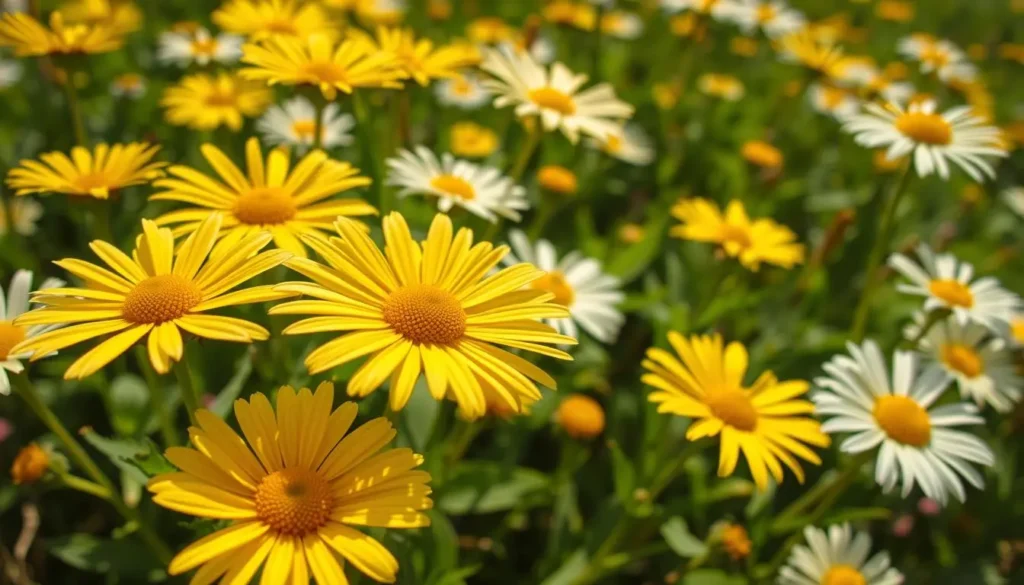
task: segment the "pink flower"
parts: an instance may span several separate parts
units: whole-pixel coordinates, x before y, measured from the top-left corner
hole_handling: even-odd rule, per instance
[[[12,424],[8,420],[4,418],[0,418],[0,443],[4,442],[13,432],[14,429]]]
[[[941,511],[941,505],[936,501],[930,498],[923,498],[918,501],[918,511],[925,516],[937,516]]]
[[[893,524],[892,529],[893,534],[898,537],[903,538],[907,537],[913,529],[915,522],[914,517],[908,514],[904,514],[897,518]]]

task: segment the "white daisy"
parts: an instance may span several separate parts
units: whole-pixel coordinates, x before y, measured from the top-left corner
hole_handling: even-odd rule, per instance
[[[486,49],[481,68],[496,77],[483,83],[497,95],[494,104],[498,108],[514,105],[518,117],[539,116],[544,129],[548,131],[559,129],[571,142],[576,143],[581,133],[600,138],[609,135],[626,119],[632,116],[635,108],[617,98],[611,84],[601,83],[583,91],[577,91],[588,80],[586,75],[575,74],[559,61],[553,64],[549,70],[539,64],[529,55],[491,49]]]
[[[807,546],[798,545],[793,548],[786,566],[781,569],[777,581],[778,585],[901,585],[905,577],[897,570],[891,567],[888,552],[880,552],[869,558],[872,542],[868,532],[854,532],[848,522],[841,525],[832,525],[827,532],[809,525],[804,530]]]
[[[641,36],[644,29],[643,20],[635,13],[623,11],[612,11],[603,15],[601,19],[601,28],[602,32],[610,37],[627,40],[632,40]]]
[[[1021,388],[1024,382],[1017,374],[1013,358],[1004,340],[985,327],[974,323],[960,324],[956,320],[948,319],[932,326],[918,344],[927,368],[937,370],[956,382],[961,395],[965,399],[973,399],[980,409],[986,402],[999,412],[1008,412],[1021,396]],[[914,318],[919,330],[927,318],[924,313],[917,313]]]
[[[554,61],[557,51],[557,47],[550,37],[542,33],[538,33],[535,37],[531,39],[528,52],[525,49],[526,38],[518,35],[515,39],[503,41],[497,44],[497,49],[505,51],[511,51],[517,54],[523,54],[528,53],[538,64],[547,65]]]
[[[14,233],[25,236],[33,235],[36,231],[36,223],[43,214],[43,207],[35,200],[23,197],[9,199],[6,206],[0,204],[0,235],[6,235],[13,228]],[[12,216],[8,219],[8,210]]]
[[[127,73],[118,76],[111,82],[110,89],[111,95],[117,98],[133,99],[138,99],[144,95],[146,91],[147,85],[145,78],[138,74],[134,73]]]
[[[312,102],[303,96],[297,96],[279,105],[272,106],[255,124],[267,143],[275,145],[284,145],[294,147],[301,153],[313,146],[316,130],[316,109]],[[355,125],[355,119],[352,115],[340,112],[340,106],[336,103],[328,103],[324,109],[323,114],[321,147],[325,149],[349,145],[354,141],[351,131]]]
[[[0,59],[0,89],[5,89],[16,84],[21,80],[23,69],[21,63],[15,60]]]
[[[808,95],[812,106],[817,112],[831,116],[842,122],[857,114],[860,110],[862,102],[848,89],[830,84],[814,82],[808,89]]]
[[[687,10],[696,12],[702,14],[709,14],[714,18],[720,20],[727,20],[736,0],[660,0],[660,4],[663,10],[669,13],[676,13]]]
[[[842,68],[841,80],[851,84],[871,97],[880,97],[883,101],[906,105],[915,92],[915,88],[912,84],[891,79],[878,67],[869,63],[854,63]]]
[[[18,270],[13,276],[5,299],[2,287],[0,287],[0,394],[6,395],[10,393],[10,382],[7,372],[20,373],[24,368],[20,360],[31,357],[31,354],[10,355],[10,350],[20,342],[50,330],[55,329],[60,325],[16,326],[12,321],[29,309],[29,297],[33,275],[29,270]],[[64,281],[50,277],[42,283],[39,290],[64,286]]]
[[[181,67],[186,67],[193,63],[204,66],[212,62],[231,64],[237,62],[242,56],[242,45],[244,40],[241,36],[225,33],[213,36],[204,28],[199,28],[192,32],[165,32],[160,35],[157,56],[161,62],[175,64]]]
[[[922,73],[935,73],[942,81],[948,81],[955,78],[962,79],[966,76],[971,80],[976,76],[976,68],[969,62],[965,53],[951,41],[944,39],[938,39],[925,34],[915,34],[900,40],[898,44],[898,50],[905,57],[919,62]]]
[[[634,124],[629,124],[600,140],[593,138],[588,139],[588,144],[592,147],[603,151],[607,154],[621,161],[637,166],[645,166],[650,164],[655,157],[655,153],[652,141],[643,129]]]
[[[902,477],[902,497],[906,498],[918,483],[926,496],[944,505],[950,492],[960,501],[967,499],[961,477],[978,489],[983,489],[983,476],[969,464],[994,465],[994,457],[990,449],[976,436],[951,428],[984,423],[973,404],[963,402],[932,407],[948,386],[949,378],[935,369],[918,376],[915,353],[898,351],[894,355],[891,381],[882,353],[872,340],[860,345],[848,344],[849,355],[834,356],[823,368],[827,376],[816,378],[815,383],[821,390],[813,396],[817,414],[832,417],[821,426],[825,433],[854,433],[840,444],[841,451],[855,454],[869,451],[880,445],[875,464],[875,481],[887,492],[893,489]]]
[[[447,152],[439,159],[430,149],[420,145],[413,151],[401,150],[398,155],[387,160],[390,171],[387,178],[387,184],[400,187],[399,197],[415,194],[438,196],[438,210],[447,213],[454,206],[458,206],[492,222],[497,222],[499,216],[518,222],[521,218],[520,211],[530,208],[525,189],[495,168],[457,159]]]
[[[487,104],[491,97],[490,93],[482,84],[476,75],[464,73],[459,77],[438,80],[435,86],[435,93],[438,99],[443,105],[456,107],[467,110],[476,110]]]
[[[513,229],[508,236],[512,252],[502,261],[509,266],[523,262],[532,264],[547,272],[544,276],[530,284],[530,288],[545,290],[555,295],[553,301],[566,307],[570,313],[570,318],[546,319],[547,323],[563,334],[576,337],[578,325],[594,338],[604,343],[614,342],[624,321],[624,316],[616,307],[624,298],[619,280],[603,273],[599,262],[574,250],[558,260],[556,249],[549,241],[542,239],[532,244],[524,233]]]
[[[950,253],[936,255],[927,245],[921,244],[916,249],[920,264],[916,263],[903,254],[893,254],[888,261],[889,265],[912,282],[896,287],[901,292],[926,298],[923,309],[926,313],[937,308],[945,308],[952,311],[954,319],[962,325],[972,321],[985,326],[994,331],[998,331],[1008,322],[1015,310],[1021,307],[1020,297],[1002,288],[994,277],[985,277],[972,281],[974,270],[971,264],[959,261]]]
[[[995,178],[994,167],[983,157],[1004,157],[1009,155],[1001,142],[999,129],[986,123],[982,118],[975,116],[969,106],[956,107],[942,114],[936,113],[935,101],[910,104],[907,109],[893,103],[885,107],[872,103],[865,106],[863,113],[851,117],[843,124],[843,130],[854,135],[856,143],[869,148],[887,147],[886,157],[890,160],[895,160],[912,153],[915,170],[920,177],[936,173],[944,179],[949,179],[949,162],[961,168],[976,181],[982,182],[985,175]]]
[[[1024,218],[1024,186],[1015,186],[1006,189],[1001,192],[1000,197],[1005,204],[1018,215]]]
[[[736,2],[727,3],[722,9],[727,17],[738,25],[746,34],[750,34],[761,28],[767,37],[775,38],[800,31],[806,24],[806,19],[800,11],[789,7],[786,3],[780,0],[741,0]]]

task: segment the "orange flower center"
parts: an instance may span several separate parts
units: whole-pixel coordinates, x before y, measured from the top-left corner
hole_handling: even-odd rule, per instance
[[[300,70],[300,74],[312,79],[314,83],[326,83],[331,84],[343,82],[347,79],[346,71],[343,67],[331,62],[311,62],[301,66]]]
[[[238,96],[232,87],[218,87],[205,97],[205,101],[206,105],[216,107],[235,107],[238,102]]]
[[[757,12],[757,18],[760,23],[766,23],[775,19],[777,15],[777,10],[772,4],[764,3],[759,6]]]
[[[451,293],[432,285],[419,284],[406,286],[393,292],[386,301],[382,310],[384,321],[391,325],[397,333],[414,342],[444,345],[451,345],[462,338],[466,330],[467,318],[460,301]]]
[[[737,245],[741,249],[750,248],[753,244],[751,239],[749,230],[742,226],[725,223],[721,227],[721,237],[723,246],[730,243]]]
[[[218,45],[216,39],[212,38],[206,39],[194,39],[191,44],[192,53],[197,56],[205,56],[212,57],[216,52]]]
[[[281,18],[269,21],[264,25],[267,32],[290,35],[296,35],[298,32],[296,26],[291,20],[284,18]]]
[[[0,321],[0,360],[6,360],[12,348],[25,339],[25,331],[22,327],[14,325],[11,321]]]
[[[742,525],[730,524],[721,532],[722,543],[723,547],[733,560],[739,560],[748,556],[752,549],[752,542],[750,541],[748,533]]]
[[[895,122],[896,129],[907,137],[916,142],[937,145],[949,145],[952,139],[952,126],[942,116],[933,113],[913,112],[908,112],[901,115]]]
[[[257,515],[262,521],[282,535],[301,536],[314,532],[326,523],[333,506],[333,499],[329,484],[316,471],[297,468],[286,468],[266,476],[256,489],[254,499]]]
[[[122,315],[125,320],[138,324],[158,324],[182,317],[193,307],[202,301],[202,291],[192,282],[174,274],[151,277],[139,283],[127,294],[122,306]]]
[[[821,585],[866,585],[866,579],[859,571],[848,565],[834,565],[822,576]]]
[[[531,283],[531,287],[549,292],[554,295],[553,302],[563,306],[568,307],[573,303],[575,295],[574,289],[567,281],[562,273],[557,271],[552,271],[546,273],[542,276]]]
[[[745,393],[739,389],[712,390],[705,395],[704,400],[712,415],[738,430],[750,432],[756,428],[758,417],[756,410]]]
[[[604,145],[605,151],[612,154],[617,153],[622,149],[623,142],[621,138],[615,135],[609,135],[606,140]]]
[[[576,112],[576,105],[571,96],[559,90],[549,87],[544,87],[536,89],[530,90],[528,94],[529,99],[537,105],[542,108],[554,110],[565,116],[571,115]]]
[[[882,430],[892,439],[900,443],[917,447],[924,447],[930,443],[931,433],[931,423],[927,412],[914,400],[905,396],[893,395],[888,395],[877,399],[873,411],[873,415]]]
[[[547,165],[538,170],[537,177],[540,186],[551,191],[568,195],[576,193],[578,189],[578,180],[576,176],[570,169],[556,165]]]
[[[963,344],[951,343],[942,345],[940,349],[940,355],[941,359],[945,365],[969,378],[975,378],[984,372],[984,361],[975,349]]]
[[[297,209],[294,199],[280,187],[257,187],[238,197],[235,205],[234,214],[240,222],[251,225],[275,225],[282,224],[293,218]]]
[[[922,62],[929,63],[938,68],[944,67],[945,65],[949,64],[951,57],[949,53],[941,48],[937,45],[932,44],[922,50],[920,58]]]
[[[455,95],[466,96],[473,94],[473,86],[466,78],[458,78],[451,83],[451,90]]]
[[[316,128],[316,123],[312,120],[297,120],[292,125],[292,132],[301,140],[310,140],[315,136]]]
[[[973,294],[967,286],[955,280],[949,279],[942,279],[940,280],[934,280],[929,283],[929,291],[936,297],[951,306],[969,308],[973,306],[974,302]]]
[[[437,176],[430,181],[431,187],[453,197],[469,201],[474,199],[476,195],[474,187],[470,183],[459,177],[445,174]]]

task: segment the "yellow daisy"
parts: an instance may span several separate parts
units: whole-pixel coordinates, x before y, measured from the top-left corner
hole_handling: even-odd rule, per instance
[[[183,78],[177,85],[167,88],[160,102],[166,110],[165,115],[169,123],[188,127],[197,130],[212,130],[224,125],[233,131],[241,130],[244,117],[254,117],[260,115],[272,101],[272,93],[261,84],[244,79],[232,73],[220,72],[215,76],[207,74],[190,75]]]
[[[130,0],[69,0],[60,7],[60,11],[68,24],[82,24],[94,26],[105,26],[110,28],[118,34],[124,35],[138,30],[143,18],[143,14],[136,4]]]
[[[230,0],[212,14],[213,20],[223,31],[244,35],[254,40],[280,36],[303,39],[316,34],[322,34],[332,36],[336,34],[337,25],[317,2],[303,2],[296,0]]]
[[[397,433],[387,419],[376,418],[350,432],[358,410],[356,403],[346,402],[332,412],[334,389],[331,383],[322,383],[314,393],[304,387],[298,392],[287,386],[278,390],[275,409],[263,393],[235,401],[234,412],[243,436],[207,410],[197,411],[197,426],[188,429],[194,448],[172,447],[166,451],[167,459],[182,471],[152,477],[147,486],[157,504],[178,512],[230,523],[225,527],[189,545],[172,560],[167,571],[173,576],[198,568],[191,583],[249,583],[262,567],[261,585],[309,584],[311,578],[321,585],[348,584],[342,565],[346,562],[375,581],[394,583],[399,567],[397,560],[381,543],[354,527],[413,528],[429,526],[429,517],[421,512],[432,507],[429,473],[415,469],[424,459],[408,448],[384,449]]]
[[[740,200],[730,201],[723,215],[716,203],[700,198],[679,200],[670,213],[684,223],[670,229],[670,236],[693,241],[718,243],[728,256],[737,258],[744,267],[756,271],[762,262],[789,268],[804,261],[804,247],[795,241],[797,236],[788,228],[768,219],[750,220]]]
[[[544,344],[576,344],[576,339],[558,333],[539,319],[569,316],[565,307],[555,304],[551,292],[522,288],[545,274],[531,264],[518,264],[487,276],[508,252],[508,247],[484,242],[473,245],[473,232],[465,227],[453,235],[452,221],[444,213],[435,215],[425,242],[415,242],[403,217],[394,212],[383,219],[385,246],[383,254],[357,222],[340,217],[336,225],[340,237],[327,244],[316,238],[304,237],[305,243],[318,252],[330,266],[301,258],[293,258],[285,264],[315,281],[281,284],[277,290],[308,295],[316,299],[284,303],[271,308],[271,314],[315,315],[286,327],[285,335],[340,331],[345,333],[314,350],[304,361],[311,374],[319,373],[361,357],[373,354],[348,381],[348,395],[366,397],[390,377],[390,407],[396,411],[404,407],[420,374],[425,373],[430,393],[439,401],[449,394],[468,418],[484,416],[489,396],[519,413],[523,405],[541,397],[534,381],[554,389],[556,381],[538,367],[495,345],[503,345],[570,361],[569,354]]]
[[[458,77],[461,69],[479,63],[481,56],[475,46],[465,43],[457,43],[436,47],[433,41],[423,38],[417,39],[411,29],[403,29],[379,27],[377,31],[376,44],[378,50],[392,54],[396,57],[400,69],[419,84],[424,87],[433,79]],[[374,42],[369,36],[365,35],[368,42]]]
[[[242,61],[253,66],[241,70],[241,75],[248,79],[263,81],[269,84],[302,85],[318,87],[326,99],[332,100],[336,98],[338,91],[349,94],[356,88],[364,87],[385,88],[402,88],[401,79],[408,77],[402,70],[396,56],[379,50],[364,38],[349,38],[337,44],[324,35],[313,35],[306,40],[284,37],[276,37],[258,44],[248,44],[243,47]]]
[[[143,230],[130,257],[108,243],[97,239],[89,246],[112,270],[79,259],[65,259],[55,263],[85,281],[85,288],[51,288],[35,293],[34,302],[44,305],[15,319],[18,326],[75,323],[69,326],[36,336],[16,345],[12,353],[32,353],[33,361],[53,352],[90,339],[113,334],[74,362],[65,373],[65,379],[81,379],[99,370],[148,334],[147,350],[153,367],[160,373],[168,372],[172,363],[181,359],[183,350],[182,330],[200,337],[245,343],[269,338],[268,332],[258,325],[241,319],[203,314],[212,309],[284,298],[289,295],[268,285],[228,293],[232,288],[285,261],[291,254],[283,249],[257,253],[271,241],[270,233],[254,233],[241,237],[226,237],[216,249],[222,216],[212,214],[174,253],[174,239],[169,229],[162,229],[149,220],[142,220]]]
[[[167,163],[152,160],[161,147],[145,143],[114,144],[112,147],[101,143],[91,153],[86,147],[76,146],[71,151],[70,156],[58,151],[41,154],[38,160],[22,160],[17,167],[9,172],[6,183],[19,196],[34,193],[47,193],[52,192],[106,199],[114,192],[125,187],[147,183],[163,175],[162,169]]]
[[[807,29],[782,37],[778,43],[778,49],[784,59],[798,63],[814,73],[828,78],[839,79],[847,65],[843,49],[830,40],[824,39]]]
[[[808,391],[809,383],[798,380],[779,382],[771,371],[763,372],[750,387],[743,385],[748,366],[748,353],[742,344],[733,342],[724,347],[720,335],[686,337],[676,332],[669,332],[668,339],[676,355],[659,348],[649,348],[642,364],[649,373],[643,374],[642,381],[658,390],[649,394],[649,400],[659,405],[657,411],[694,419],[685,436],[691,442],[706,437],[720,436],[719,477],[728,477],[735,471],[741,449],[757,486],[763,490],[768,486],[769,474],[779,483],[783,480],[782,464],[789,468],[801,484],[804,480],[804,472],[794,456],[819,466],[822,460],[807,446],[826,447],[830,442],[829,437],[820,430],[820,423],[806,415],[814,411],[813,403],[798,398]]]
[[[61,12],[53,12],[50,17],[48,28],[27,13],[4,13],[0,19],[0,47],[13,47],[17,56],[74,55],[103,53],[119,49],[123,43],[123,37],[109,26],[80,24],[74,25],[66,25]]]
[[[175,237],[195,231],[211,213],[224,213],[221,237],[238,232],[239,238],[253,232],[270,231],[276,246],[305,257],[305,249],[297,236],[306,235],[327,241],[321,230],[331,231],[336,217],[377,214],[375,207],[359,199],[327,199],[341,192],[370,184],[370,179],[358,175],[359,170],[346,163],[330,160],[323,151],[316,150],[303,157],[293,169],[289,169],[289,154],[281,148],[271,150],[264,162],[258,139],[250,138],[246,145],[247,176],[222,151],[212,144],[204,144],[200,150],[221,181],[186,166],[174,166],[169,169],[170,178],[157,181],[153,186],[165,190],[152,196],[152,200],[170,200],[194,204],[199,206],[167,213],[156,219],[156,224],[161,226],[180,224],[172,230]]]

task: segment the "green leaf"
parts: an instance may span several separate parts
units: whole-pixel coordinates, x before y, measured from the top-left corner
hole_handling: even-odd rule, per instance
[[[247,352],[239,359],[235,362],[235,372],[233,376],[217,395],[209,410],[222,419],[226,419],[233,408],[233,403],[239,396],[242,390],[249,378],[252,372],[252,360]]]
[[[436,510],[429,510],[425,513],[430,517],[431,523],[429,531],[430,537],[433,544],[433,550],[431,556],[431,574],[439,574],[444,575],[457,566],[459,556],[458,537],[454,527],[445,515]]]
[[[635,488],[635,472],[631,461],[622,450],[617,441],[609,440],[607,445],[611,454],[611,458],[615,493],[620,502],[627,507],[633,502],[633,492]]]
[[[747,585],[747,579],[741,576],[728,574],[723,571],[715,569],[699,569],[687,573],[682,581],[682,585]]]
[[[660,533],[670,548],[680,556],[684,558],[689,558],[701,556],[707,553],[708,548],[703,541],[690,532],[684,520],[678,516],[674,516],[660,526]]]
[[[145,381],[139,377],[131,374],[122,374],[113,379],[110,385],[108,397],[111,425],[117,435],[129,437],[137,435],[144,425],[149,415],[148,410],[150,394]]]
[[[156,445],[147,439],[142,441],[125,439],[119,440],[104,438],[90,429],[85,429],[82,434],[86,441],[110,459],[112,463],[124,472],[133,480],[143,485],[154,475],[175,470],[164,458]]]
[[[124,578],[128,582],[139,582],[154,583],[166,580],[166,573],[160,564],[144,546],[136,539],[115,540],[101,539],[85,534],[73,534],[69,536],[53,539],[46,542],[46,547],[49,552],[70,566],[83,571],[102,574],[113,573]]]
[[[753,519],[769,507],[774,497],[776,489],[775,484],[770,482],[767,489],[763,491],[755,491],[753,496],[748,503],[745,509],[745,516],[749,519]]]
[[[562,564],[563,565],[540,584],[543,585],[570,585],[581,575],[588,565],[588,555],[584,549],[578,549]]]
[[[438,508],[450,515],[483,514],[507,510],[519,505],[538,504],[543,502],[532,502],[527,499],[540,493],[547,494],[550,490],[551,479],[546,475],[533,469],[516,467],[506,471],[501,463],[488,461],[468,461],[457,466],[438,499]]]
[[[442,576],[434,585],[466,585],[466,579],[478,573],[481,568],[481,565],[474,565],[469,567],[464,567],[452,570]]]
[[[716,482],[715,486],[708,491],[700,501],[703,504],[708,504],[734,498],[746,498],[751,496],[755,491],[755,486],[752,481],[736,478],[732,478],[727,480]]]
[[[417,382],[407,404],[402,412],[403,422],[403,428],[408,434],[411,445],[416,451],[421,452],[425,450],[439,413],[441,404],[431,396],[428,390],[425,377],[421,376]]]

